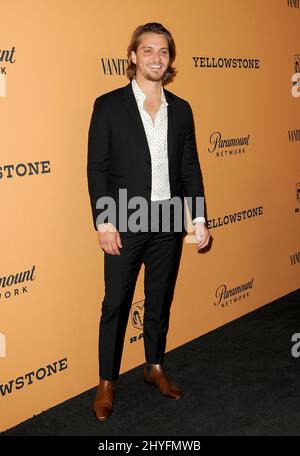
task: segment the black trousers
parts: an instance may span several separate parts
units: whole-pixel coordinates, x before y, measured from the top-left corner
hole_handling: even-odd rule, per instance
[[[120,233],[123,248],[119,248],[121,255],[112,255],[104,252],[104,267],[105,295],[103,301],[99,329],[99,375],[106,380],[118,380],[125,334],[136,283],[141,266],[144,262],[145,267],[144,282],[144,292],[145,296],[144,307],[143,337],[144,341],[145,358],[148,363],[162,364],[164,356],[169,325],[170,308],[172,303],[181,255],[184,236],[182,232],[164,232],[160,223],[158,232]]]

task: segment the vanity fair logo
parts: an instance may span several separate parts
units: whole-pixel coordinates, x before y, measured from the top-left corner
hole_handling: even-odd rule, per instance
[[[237,156],[245,153],[248,145],[249,147],[249,141],[250,135],[242,137],[228,138],[222,138],[222,134],[218,131],[214,131],[210,136],[209,140],[210,146],[208,149],[209,153],[214,153],[216,157],[220,158],[231,156]]]
[[[287,0],[287,5],[288,7],[299,8],[300,1],[298,0]]]
[[[300,129],[296,129],[298,130],[288,130],[288,134],[289,142],[291,142],[300,141]]]
[[[36,277],[35,274],[36,268],[34,264],[31,269],[13,274],[1,276],[0,279],[0,301],[24,294],[28,293],[27,284],[20,286],[20,284],[24,284],[26,282],[30,282],[34,281]]]
[[[198,56],[194,56],[192,57],[194,65],[193,64],[194,68],[208,68],[217,69],[221,68],[244,69],[259,69],[259,63],[260,63],[259,59],[251,58],[242,58],[220,57]]]
[[[296,202],[297,206],[294,208],[294,212],[299,214],[300,212],[300,182],[296,183],[296,192],[295,196],[296,198]]]
[[[13,164],[0,165],[0,180],[9,179],[17,177],[22,177],[35,175],[40,174],[49,173],[51,172],[50,165],[50,161],[40,161],[32,162]]]
[[[7,82],[6,78],[7,74],[7,64],[9,65],[15,63],[16,60],[14,55],[16,50],[14,46],[10,49],[6,49],[0,50],[0,99],[2,96],[2,98],[6,97],[7,93]]]
[[[243,300],[249,297],[249,290],[253,288],[253,277],[252,279],[233,288],[228,288],[226,284],[223,284],[218,287],[215,292],[215,297],[214,306],[220,308],[226,308]]]
[[[112,76],[113,75],[121,75],[121,76],[125,75],[126,69],[128,65],[128,59],[112,58],[101,58],[101,64],[102,70],[104,75]]]
[[[18,390],[23,388],[29,386],[38,381],[44,380],[52,375],[57,374],[62,371],[68,368],[67,357],[59,360],[45,366],[46,367],[41,367],[35,370],[19,376],[17,378],[10,380],[6,383],[0,385],[0,397],[8,396],[9,395],[14,394],[15,390]]]
[[[238,222],[245,220],[254,218],[263,214],[263,205],[258,207],[240,211],[225,215],[224,216],[208,220],[207,225],[208,229],[216,228],[221,227],[224,225],[226,225]]]
[[[133,328],[134,328],[141,331],[137,336],[134,336],[130,337],[130,342],[131,344],[136,342],[141,339],[143,339],[143,333],[144,309],[144,300],[139,300],[141,301],[134,302],[131,307],[131,321]]]
[[[292,266],[297,265],[299,265],[300,263],[300,251],[296,252],[295,252],[290,255],[290,261]]]

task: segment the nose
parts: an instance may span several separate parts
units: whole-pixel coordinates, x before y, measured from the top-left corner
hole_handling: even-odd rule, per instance
[[[153,58],[153,63],[155,63],[159,64],[161,60],[161,57],[158,51],[154,53]]]

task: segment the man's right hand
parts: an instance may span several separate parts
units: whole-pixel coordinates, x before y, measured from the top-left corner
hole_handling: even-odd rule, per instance
[[[105,223],[98,225],[98,238],[100,246],[102,250],[109,254],[114,255],[120,255],[119,248],[122,248],[121,239],[119,231],[116,229],[112,223]]]

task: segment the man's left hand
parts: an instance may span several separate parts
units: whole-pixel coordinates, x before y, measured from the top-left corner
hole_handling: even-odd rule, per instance
[[[210,233],[206,226],[206,224],[202,222],[197,222],[193,225],[193,229],[196,239],[197,243],[196,244],[196,248],[198,251],[202,249],[207,246],[210,238]]]

